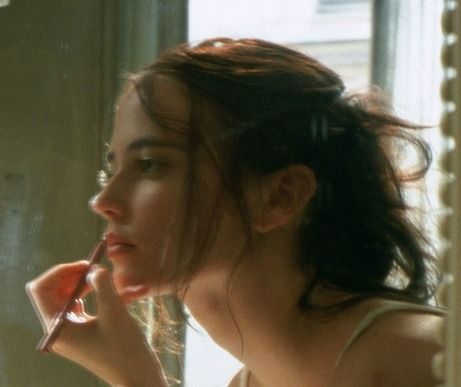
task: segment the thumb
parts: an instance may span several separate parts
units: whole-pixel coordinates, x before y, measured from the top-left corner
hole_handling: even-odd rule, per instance
[[[112,318],[112,313],[121,308],[125,309],[125,307],[113,284],[111,271],[99,265],[94,265],[94,266],[88,275],[87,280],[92,289],[94,290],[97,304],[98,314],[101,318],[105,316]]]

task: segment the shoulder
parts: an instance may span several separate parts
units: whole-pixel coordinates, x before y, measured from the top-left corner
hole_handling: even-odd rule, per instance
[[[384,385],[393,386],[433,386],[438,382],[433,378],[432,367],[432,358],[442,348],[437,339],[437,333],[442,328],[443,318],[435,315],[410,312],[398,312],[390,315],[377,322],[376,326],[371,328],[370,335],[375,336],[370,338],[370,345],[374,345],[381,349],[375,352],[373,357],[376,367],[376,371],[382,381],[387,381]]]
[[[364,381],[363,386],[412,387],[430,387],[438,384],[432,374],[432,359],[435,354],[442,349],[437,340],[437,332],[442,328],[443,317],[431,314],[412,311],[394,311],[380,316],[364,333],[350,349],[345,356],[339,367],[344,371],[345,366],[352,376],[357,373]]]

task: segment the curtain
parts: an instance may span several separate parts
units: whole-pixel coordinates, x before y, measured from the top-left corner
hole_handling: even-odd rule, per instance
[[[443,243],[437,232],[439,220],[446,213],[439,201],[439,188],[447,177],[441,171],[438,164],[442,154],[449,148],[449,141],[441,135],[438,125],[442,109],[439,91],[443,73],[440,61],[440,53],[442,45],[442,35],[440,29],[440,20],[443,8],[443,2],[436,0],[409,0],[405,1],[393,0],[375,0],[374,7],[372,60],[371,82],[383,89],[390,99],[396,114],[415,123],[431,127],[422,134],[430,144],[434,157],[434,163],[428,174],[424,184],[407,190],[407,196],[411,205],[423,211],[410,214],[425,230],[428,235],[433,236],[431,241],[437,250],[441,251]],[[399,160],[407,167],[414,165],[416,155],[409,154],[404,147]]]

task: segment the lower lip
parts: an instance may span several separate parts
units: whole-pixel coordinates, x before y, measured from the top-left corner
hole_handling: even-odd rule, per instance
[[[135,245],[125,244],[112,244],[107,246],[107,254],[108,258],[112,258],[130,253],[135,249]]]

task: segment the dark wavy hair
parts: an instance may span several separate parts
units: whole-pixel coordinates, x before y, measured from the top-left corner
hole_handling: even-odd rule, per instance
[[[286,47],[255,39],[236,40],[218,38],[205,41],[197,45],[183,45],[164,54],[153,64],[132,77],[145,109],[158,119],[153,102],[156,76],[161,75],[174,78],[186,86],[191,96],[190,148],[189,155],[191,162],[188,183],[188,222],[183,234],[193,239],[195,251],[189,270],[190,276],[200,267],[202,252],[211,244],[214,227],[219,220],[213,210],[206,210],[195,183],[200,174],[194,163],[198,148],[206,149],[219,169],[226,190],[239,206],[244,224],[249,227],[249,215],[244,196],[244,177],[250,175],[267,175],[292,164],[302,164],[310,167],[317,177],[318,189],[305,214],[305,220],[301,225],[299,259],[300,270],[314,273],[314,278],[306,284],[305,292],[300,299],[300,307],[309,308],[311,291],[319,284],[363,297],[381,295],[423,303],[434,294],[438,279],[430,249],[423,235],[408,218],[409,207],[404,198],[403,183],[418,180],[426,173],[431,161],[430,149],[417,133],[421,127],[394,116],[376,94],[349,95],[344,92],[343,82],[337,74],[314,59]],[[397,150],[411,148],[418,152],[418,164],[410,171],[398,167],[396,159]],[[393,278],[401,278],[397,284]]]

